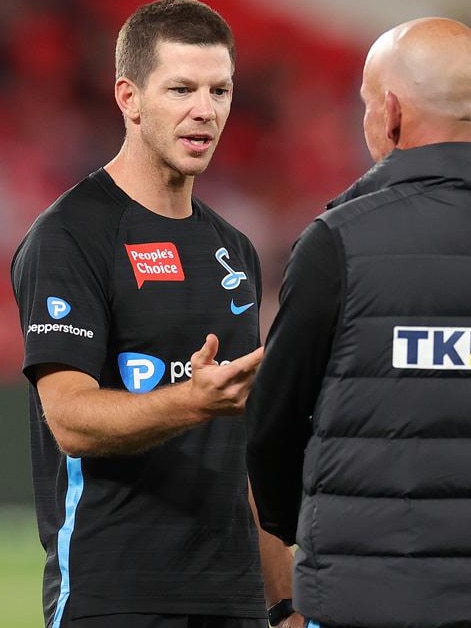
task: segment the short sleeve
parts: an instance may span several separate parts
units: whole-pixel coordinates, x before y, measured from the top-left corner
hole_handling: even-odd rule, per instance
[[[102,368],[105,359],[109,322],[109,308],[106,295],[109,275],[99,243],[93,241],[92,233],[88,238],[83,236],[84,230],[80,229],[75,233],[72,225],[64,224],[58,213],[46,212],[34,224],[17,250],[12,263],[12,282],[20,313],[20,319],[24,337],[25,353],[23,368],[26,376],[34,383],[34,366],[44,363],[60,363],[84,371],[99,381]]]

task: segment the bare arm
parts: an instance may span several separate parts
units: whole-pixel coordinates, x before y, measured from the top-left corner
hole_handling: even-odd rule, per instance
[[[249,481],[249,500],[253,515],[258,529],[260,553],[265,590],[265,596],[267,607],[271,606],[283,599],[292,599],[292,585],[293,557],[292,550],[284,544],[281,540],[265,531],[261,528],[256,507],[254,501]],[[304,624],[304,617],[298,613],[294,613],[279,624],[279,628],[303,628]]]
[[[218,348],[218,339],[214,334],[209,334],[203,347],[191,356],[192,378],[182,383],[170,385],[145,394],[134,394],[124,391],[100,389],[95,379],[85,373],[56,364],[46,364],[37,368],[37,386],[46,420],[61,449],[72,456],[134,453],[148,449],[188,429],[221,415],[235,415],[243,413],[247,396],[264,350],[260,348],[227,364],[219,365],[214,361]]]

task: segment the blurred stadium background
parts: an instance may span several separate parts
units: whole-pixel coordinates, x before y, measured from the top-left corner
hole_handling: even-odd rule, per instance
[[[197,181],[196,193],[250,236],[260,252],[265,283],[262,316],[263,337],[274,315],[283,268],[294,238],[325,204],[371,165],[362,137],[362,108],[358,93],[364,56],[370,44],[381,32],[405,20],[434,15],[456,18],[471,25],[471,3],[467,0],[397,0],[393,3],[371,0],[206,0],[207,4],[220,11],[232,25],[239,45],[236,88],[231,118],[210,169]],[[2,0],[0,7],[0,82],[2,86],[0,201],[0,624],[12,628],[40,627],[40,588],[41,556],[34,525],[28,444],[27,393],[21,374],[22,346],[17,313],[9,283],[9,261],[22,235],[40,211],[66,189],[111,158],[118,149],[123,137],[122,119],[113,99],[113,46],[121,22],[141,3],[137,0]]]

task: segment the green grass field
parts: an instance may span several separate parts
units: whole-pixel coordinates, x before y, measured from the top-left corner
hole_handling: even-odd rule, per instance
[[[44,624],[42,616],[41,604],[42,570],[44,554],[38,538],[33,510],[27,509],[13,509],[1,508],[0,513],[0,625],[6,628],[43,628]]]

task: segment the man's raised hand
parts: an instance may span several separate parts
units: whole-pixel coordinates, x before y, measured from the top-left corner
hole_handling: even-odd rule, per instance
[[[258,367],[263,357],[263,346],[230,362],[219,365],[215,359],[219,346],[218,338],[213,334],[208,334],[204,345],[192,355],[191,360],[192,371],[191,386],[191,394],[195,396],[193,400],[200,407],[203,414],[208,417],[219,415],[233,415],[242,414],[245,409],[245,404]]]

